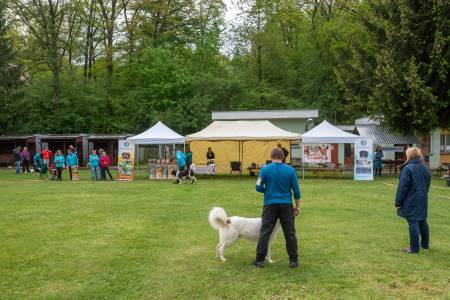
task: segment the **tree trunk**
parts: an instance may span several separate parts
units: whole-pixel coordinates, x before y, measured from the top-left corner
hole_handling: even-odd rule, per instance
[[[91,41],[93,38],[93,24],[92,26],[93,21],[93,17],[95,4],[95,0],[91,0],[89,6],[89,14],[87,22],[86,37],[84,53],[84,61],[83,74],[85,79],[89,79],[90,77],[90,59]]]

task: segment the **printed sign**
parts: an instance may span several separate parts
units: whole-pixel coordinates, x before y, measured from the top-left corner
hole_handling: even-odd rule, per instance
[[[134,143],[126,140],[118,140],[118,173],[117,180],[128,181],[132,181],[134,176],[134,156],[135,148]]]
[[[354,179],[356,180],[373,180],[373,145],[372,140],[363,138],[355,140],[355,150]]]
[[[329,144],[304,144],[303,147],[303,161],[307,163],[324,163],[331,162],[331,145]]]

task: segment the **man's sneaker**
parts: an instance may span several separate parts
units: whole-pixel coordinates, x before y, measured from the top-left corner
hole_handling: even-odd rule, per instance
[[[264,268],[265,264],[263,261],[256,261],[256,260],[252,262],[252,265],[258,268]]]
[[[413,251],[409,246],[408,248],[402,249],[403,252],[409,254],[416,254],[420,251]]]
[[[297,268],[298,268],[299,264],[298,261],[294,260],[296,261],[290,261],[289,267],[292,269]]]

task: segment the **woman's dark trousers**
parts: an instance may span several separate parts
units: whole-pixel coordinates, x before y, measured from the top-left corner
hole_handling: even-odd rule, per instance
[[[61,167],[56,167],[57,173],[57,180],[63,181],[62,180],[62,172],[63,168]]]
[[[68,168],[69,172],[70,180],[72,180],[72,172],[73,174],[72,166],[69,166]]]
[[[30,172],[29,167],[29,161],[27,160],[23,160],[22,169],[23,167],[23,173],[25,173],[25,169],[28,174]]]
[[[429,245],[429,228],[426,220],[420,221],[407,220],[409,227],[410,243],[410,247],[412,252],[419,252],[419,235],[421,239],[420,244],[423,249],[428,249]]]
[[[264,262],[267,254],[270,237],[276,225],[277,220],[280,219],[281,227],[282,227],[286,242],[286,249],[290,259],[290,261],[297,261],[298,257],[297,248],[297,243],[295,227],[295,218],[292,205],[288,204],[274,204],[264,206],[262,217],[262,223],[259,240],[258,239],[256,261],[259,262]]]
[[[106,181],[106,173],[107,173],[110,179],[113,180],[113,177],[110,172],[109,167],[101,167],[101,179],[102,179]]]

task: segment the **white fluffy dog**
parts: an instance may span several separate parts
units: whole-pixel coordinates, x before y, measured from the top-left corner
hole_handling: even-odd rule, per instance
[[[260,233],[261,223],[261,218],[247,218],[235,216],[231,217],[228,217],[224,209],[219,207],[213,207],[209,214],[209,222],[213,229],[218,230],[220,239],[219,243],[216,248],[216,257],[223,261],[227,260],[224,257],[224,250],[231,245],[241,236],[252,241],[258,241]],[[278,221],[272,233],[269,242],[268,253],[266,258],[269,263],[273,262],[270,249],[271,243],[275,237],[280,227],[279,221]]]

